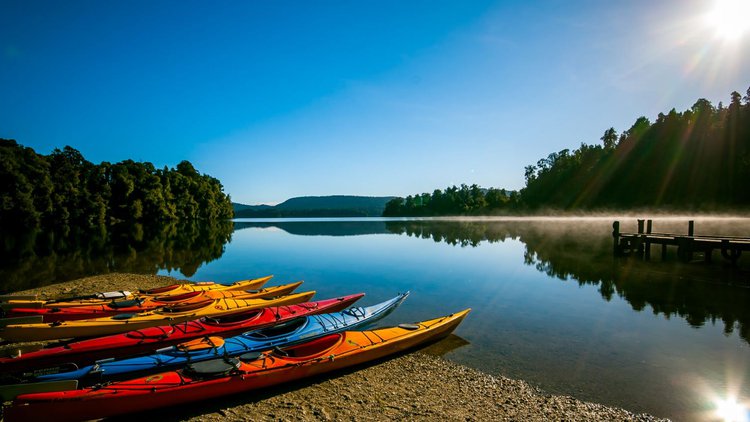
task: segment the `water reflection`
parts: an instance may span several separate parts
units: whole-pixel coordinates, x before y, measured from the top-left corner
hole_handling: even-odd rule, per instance
[[[170,223],[154,226],[146,226],[139,224],[119,225],[86,230],[73,227],[62,227],[55,231],[35,231],[18,234],[3,233],[0,237],[0,293],[22,290],[93,275],[114,272],[123,272],[147,274],[155,274],[160,270],[179,271],[187,277],[192,276],[201,265],[221,257],[226,243],[231,241],[232,221],[221,221],[209,224],[196,222]]]
[[[484,243],[504,242],[510,238],[524,243],[524,263],[554,279],[575,281],[580,285],[595,285],[604,300],[611,301],[614,296],[624,298],[635,311],[651,310],[668,318],[679,316],[696,329],[708,322],[722,321],[726,335],[737,330],[741,338],[750,344],[750,291],[748,287],[747,256],[742,257],[739,268],[729,268],[717,257],[715,264],[709,266],[700,263],[682,264],[670,254],[664,263],[658,259],[648,262],[612,256],[611,219],[589,219],[576,222],[572,220],[441,220],[309,221],[235,222],[235,230],[250,228],[277,228],[294,235],[313,236],[346,236],[389,233],[431,240],[461,247],[476,247]],[[733,229],[748,232],[743,225],[725,224],[720,221],[698,221],[697,227],[711,234],[733,234]],[[678,231],[684,221],[657,221],[666,230]]]
[[[469,345],[470,342],[455,334],[451,334],[443,339],[419,349],[424,353],[441,357],[462,347]]]
[[[525,244],[524,263],[551,277],[562,280],[575,280],[580,285],[596,285],[604,300],[610,301],[614,295],[624,298],[636,312],[650,307],[653,313],[667,317],[678,316],[683,318],[692,326],[697,328],[708,322],[723,321],[725,333],[730,334],[736,329],[744,340],[750,344],[750,291],[748,287],[748,274],[745,268],[747,256],[737,269],[719,263],[709,266],[702,264],[680,264],[673,256],[664,262],[645,262],[634,259],[618,259],[611,256],[612,241],[607,228],[611,221],[590,221],[585,224],[572,224],[568,222],[502,221],[485,222],[477,221],[429,221],[386,222],[386,227],[393,232],[463,247],[470,246],[475,247],[484,242],[502,242],[509,238],[519,240]]]
[[[275,221],[270,219],[267,221],[246,221],[236,220],[234,223],[234,229],[239,230],[251,228],[256,228],[263,229],[274,228],[282,230],[290,234],[308,236],[351,236],[375,234],[383,234],[390,233],[386,227],[386,222],[382,220],[361,219],[341,220],[297,220],[293,221],[285,220]]]

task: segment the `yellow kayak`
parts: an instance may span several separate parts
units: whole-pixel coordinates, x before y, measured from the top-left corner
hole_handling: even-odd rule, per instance
[[[201,282],[181,284],[177,284],[141,291],[134,295],[127,291],[97,293],[71,298],[62,298],[46,300],[41,300],[32,296],[19,296],[15,299],[13,295],[3,296],[0,305],[1,309],[24,308],[43,308],[50,307],[59,308],[108,304],[114,300],[133,299],[137,297],[148,297],[157,296],[162,297],[180,295],[193,292],[224,292],[237,291],[242,292],[260,288],[274,276],[267,276],[261,278],[238,281],[228,285],[211,282]]]
[[[257,289],[263,285],[274,276],[270,275],[261,278],[238,281],[231,284],[223,284],[212,282],[198,282],[172,285],[139,291],[139,295],[159,296],[179,294],[196,291],[233,291]]]
[[[156,326],[177,324],[203,317],[214,317],[242,310],[246,310],[299,303],[309,301],[316,293],[312,291],[273,298],[254,298],[248,299],[232,298],[210,299],[196,303],[182,304],[153,311],[134,314],[123,314],[110,317],[83,320],[65,321],[60,321],[52,323],[35,323],[13,324],[0,328],[0,338],[13,342],[49,340],[68,338],[101,336],[114,334]]]

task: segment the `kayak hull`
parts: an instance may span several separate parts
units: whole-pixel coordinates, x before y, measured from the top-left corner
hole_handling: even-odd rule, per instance
[[[283,350],[294,356],[285,357],[275,353],[268,353],[253,361],[241,362],[233,374],[225,376],[196,375],[187,370],[173,371],[99,387],[50,393],[41,393],[20,395],[4,411],[6,421],[37,420],[51,414],[61,421],[70,421],[94,419],[170,406],[263,388],[322,374],[380,359],[446,336],[457,327],[470,310],[461,312],[433,320],[421,322],[416,329],[395,327],[358,332],[352,331],[332,335]]]
[[[167,325],[148,328],[144,330],[136,330],[125,333],[68,343],[62,346],[47,348],[23,354],[14,358],[0,358],[0,373],[16,373],[53,367],[57,365],[72,363],[78,366],[88,365],[102,359],[122,357],[151,352],[157,349],[174,345],[205,336],[234,336],[250,330],[257,329],[285,322],[295,318],[324,313],[337,312],[349,307],[365,295],[361,293],[331,299],[274,307],[268,307],[257,310],[244,310],[215,319],[204,318],[173,325]]]

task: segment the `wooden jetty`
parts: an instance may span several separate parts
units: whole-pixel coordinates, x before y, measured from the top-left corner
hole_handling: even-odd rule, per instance
[[[620,221],[613,221],[613,252],[615,256],[634,256],[647,260],[651,259],[651,245],[661,245],[661,257],[664,261],[667,256],[667,247],[677,247],[677,258],[685,262],[692,261],[695,254],[703,254],[704,262],[712,262],[713,250],[719,250],[723,258],[729,261],[732,265],[736,265],[743,251],[750,251],[750,237],[694,235],[694,221],[689,221],[687,234],[677,234],[653,232],[652,220],[638,219],[638,233],[620,232]]]

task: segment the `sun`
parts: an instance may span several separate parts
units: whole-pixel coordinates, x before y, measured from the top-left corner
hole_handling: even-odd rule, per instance
[[[732,398],[729,398],[725,400],[716,400],[716,417],[725,422],[748,422],[748,410],[741,404],[737,403],[736,399]]]
[[[742,37],[750,27],[750,0],[714,0],[713,8],[707,13],[706,18],[707,24],[716,31],[717,36],[725,40],[736,40]]]

